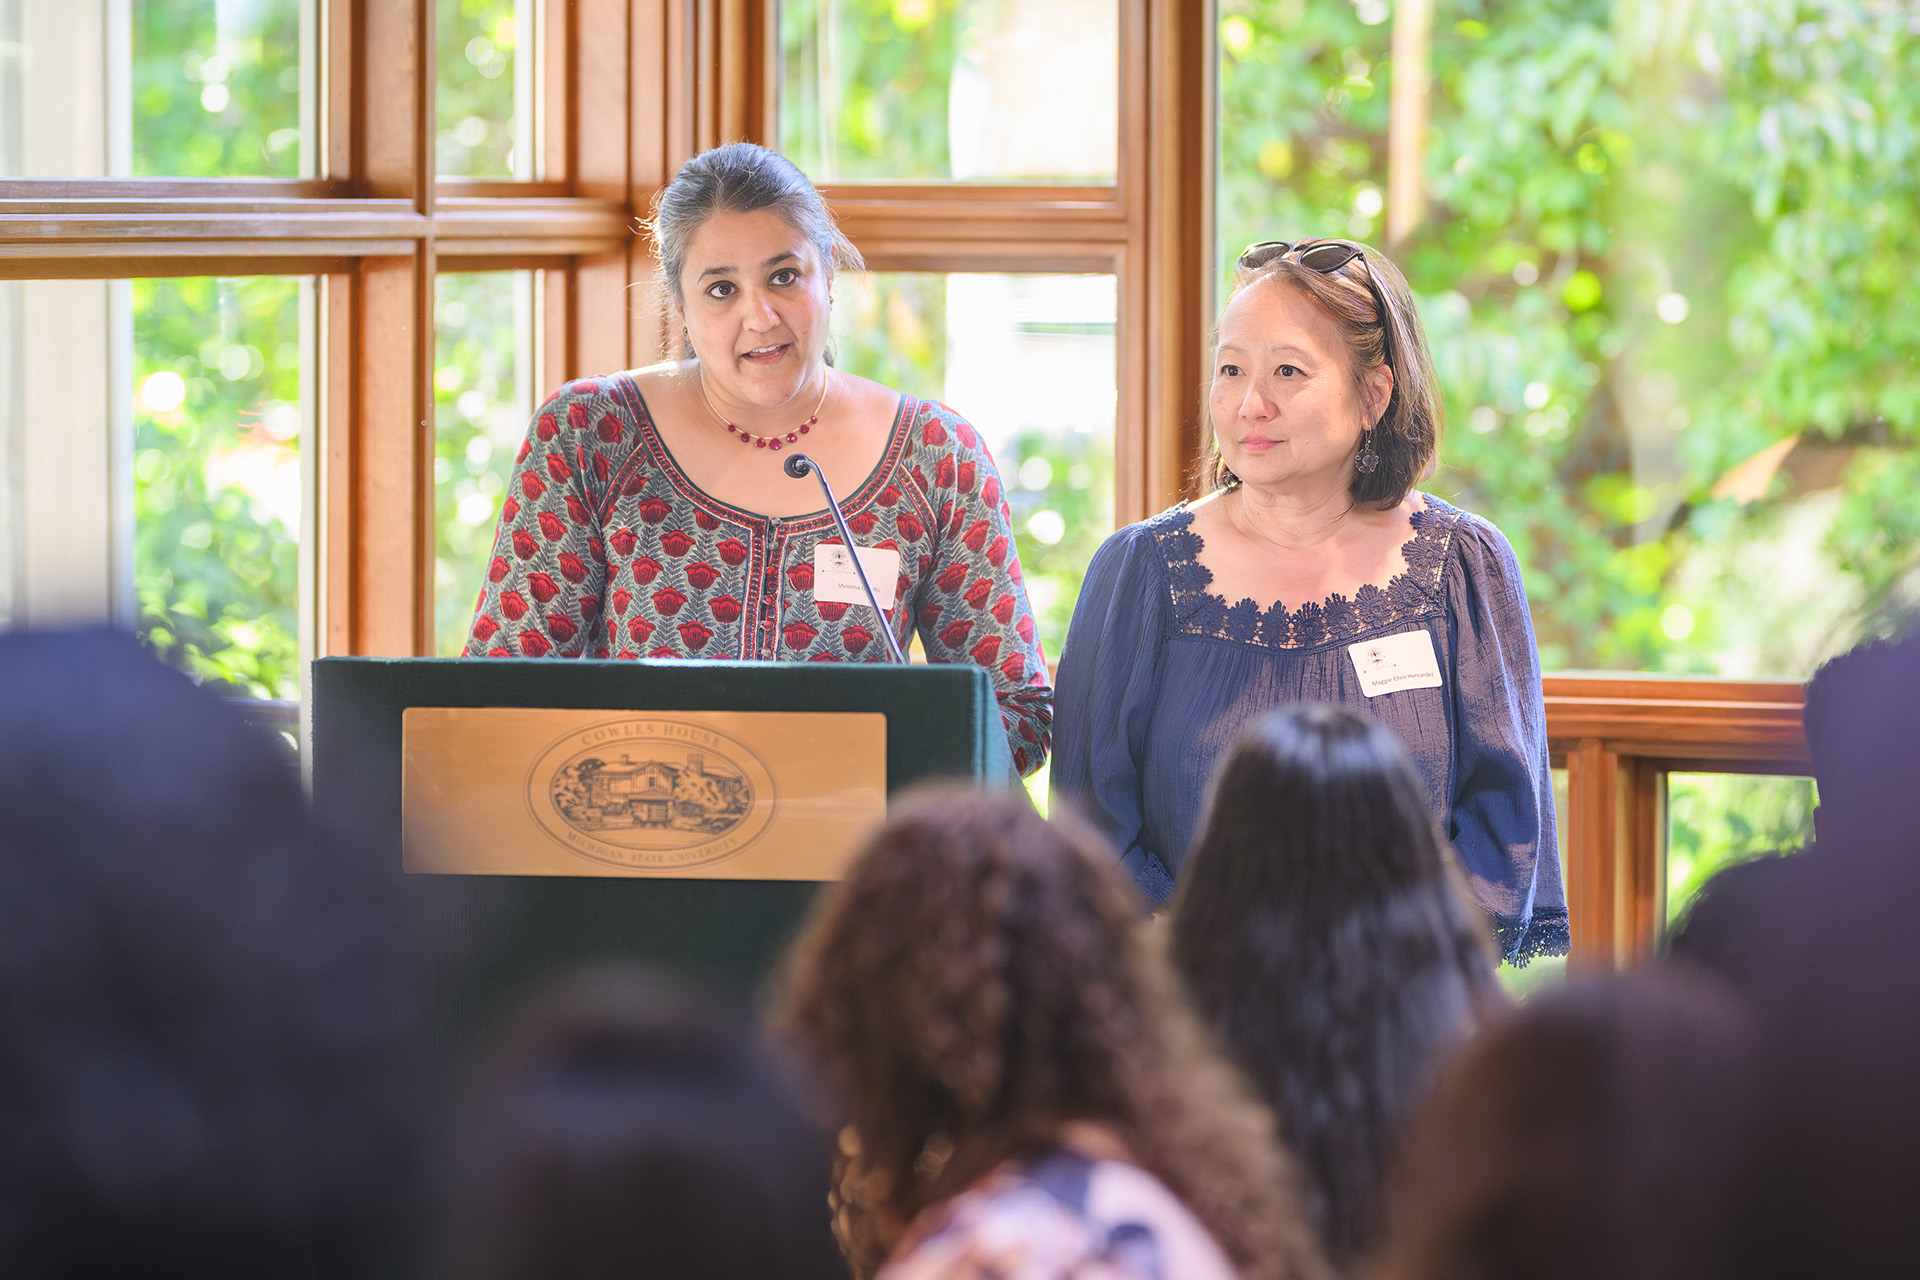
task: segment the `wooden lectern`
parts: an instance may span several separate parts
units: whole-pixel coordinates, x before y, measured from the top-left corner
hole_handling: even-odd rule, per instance
[[[443,1004],[458,1040],[489,1022],[505,1001],[559,969],[598,962],[640,962],[690,975],[744,998],[778,955],[818,891],[884,814],[886,796],[920,781],[947,777],[998,787],[1016,782],[988,673],[972,666],[936,665],[328,658],[313,664],[311,755],[314,798],[406,838],[405,858],[458,956]]]

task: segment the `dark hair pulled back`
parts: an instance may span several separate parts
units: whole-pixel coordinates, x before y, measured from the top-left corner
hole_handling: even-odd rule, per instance
[[[799,168],[778,153],[752,142],[734,142],[715,147],[688,160],[655,200],[651,217],[643,224],[653,242],[656,259],[662,272],[664,297],[671,310],[684,305],[680,279],[691,237],[717,212],[748,213],[770,211],[806,237],[829,270],[861,270],[864,266],[860,253],[839,228],[816,188]]]

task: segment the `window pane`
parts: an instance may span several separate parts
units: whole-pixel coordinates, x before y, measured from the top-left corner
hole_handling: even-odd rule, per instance
[[[1513,998],[1523,1001],[1537,994],[1552,991],[1567,981],[1567,956],[1541,956],[1530,960],[1526,965],[1518,967],[1504,962],[1497,967],[1496,974],[1506,992]]]
[[[779,7],[781,54],[780,140],[782,150],[818,182],[931,180],[1110,183],[1117,172],[1118,68],[1118,6],[1115,0],[784,0]]]
[[[1043,275],[872,273],[839,277],[834,323],[838,367],[899,389],[947,403],[979,429],[996,462],[1013,516],[1017,550],[1045,653],[1056,662],[1091,553],[1114,529],[1113,435],[1116,403],[1115,278],[1107,275]]]
[[[436,279],[435,468],[435,653],[458,657],[464,650],[475,607],[474,588],[484,580],[502,497],[530,417],[534,275],[528,271],[488,273],[445,273]]]
[[[311,415],[311,361],[307,352],[313,304],[311,280],[279,277],[197,278],[132,281],[132,440],[133,578],[140,634],[163,658],[197,675],[258,697],[297,699],[300,689],[300,535],[306,492],[301,449]]]
[[[1444,7],[1430,38],[1425,118],[1391,119],[1393,5],[1372,0],[1229,0],[1220,21],[1218,238],[1224,261],[1249,241],[1337,234],[1387,243],[1390,137],[1418,140],[1425,215],[1392,254],[1410,277],[1431,337],[1450,422],[1435,492],[1495,521],[1516,545],[1546,666],[1798,677],[1920,600],[1920,319],[1906,299],[1920,271],[1920,173],[1900,141],[1920,129],[1920,52],[1909,6],[1806,3],[1795,22],[1747,22],[1739,5],[1642,6],[1623,24],[1612,4],[1498,5],[1472,0]]]
[[[1667,924],[1680,920],[1703,884],[1717,871],[1731,864],[1805,847],[1813,839],[1812,814],[1816,801],[1813,780],[1807,777],[1673,773],[1668,781],[1669,827]]]
[[[441,175],[527,179],[537,177],[534,130],[534,70],[531,40],[535,27],[535,0],[439,0],[437,11],[437,48],[438,52],[436,166]]]
[[[312,120],[302,103],[312,79],[311,58],[301,57],[314,38],[299,0],[150,0],[132,6],[131,170],[137,174],[188,176],[298,176],[312,172]]]
[[[316,5],[298,0],[146,0],[132,4],[79,4],[64,0],[12,0],[0,4],[0,175],[66,177],[113,175],[298,177],[313,172]]]

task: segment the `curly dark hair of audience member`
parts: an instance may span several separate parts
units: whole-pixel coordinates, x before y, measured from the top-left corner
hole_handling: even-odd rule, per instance
[[[782,1024],[838,1091],[843,1149],[853,1158],[840,1181],[837,1226],[860,1275],[871,1274],[918,1212],[963,1190],[1002,1163],[1048,1150],[1069,1119],[1103,1123],[1194,1212],[1245,1275],[1271,1277],[1326,1274],[1293,1202],[1269,1121],[1187,1009],[1110,848],[1081,823],[1042,819],[1017,796],[939,787],[901,802],[843,880],[821,902],[791,955]]]
[[[1756,1027],[1743,1005],[1710,977],[1658,970],[1628,977],[1583,980],[1534,998],[1467,1048],[1416,1122],[1391,1181],[1387,1252],[1377,1280],[1695,1280],[1724,1274],[1742,1135],[1752,1103]]]
[[[317,826],[284,750],[219,699],[153,659],[126,633],[102,631],[0,635],[0,1275],[35,1278],[188,1274],[202,1280],[365,1275],[390,1261],[419,1206],[419,1106],[408,1048],[420,1011],[399,852],[365,836]]]
[[[1471,904],[1428,810],[1425,790],[1392,732],[1351,708],[1299,702],[1250,723],[1219,767],[1173,910],[1171,955],[1200,1011],[1276,1113],[1282,1138],[1303,1168],[1310,1215],[1334,1264],[1352,1269],[1377,1235],[1381,1182],[1407,1121],[1449,1055],[1474,1032],[1486,1012],[1505,1006],[1484,921]]]
[[[829,1225],[830,1146],[795,1071],[749,1028],[659,978],[631,971],[601,970],[566,977],[530,1002],[508,1026],[481,1077],[455,1172],[442,1274],[452,1280],[609,1280],[658,1276],[684,1280],[826,1280],[848,1274]]]

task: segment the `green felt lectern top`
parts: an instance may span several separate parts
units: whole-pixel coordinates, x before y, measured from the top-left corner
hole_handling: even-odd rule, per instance
[[[747,995],[773,962],[819,890],[818,878],[795,878],[780,860],[820,852],[781,845],[778,826],[762,837],[739,814],[775,789],[780,744],[750,742],[754,725],[841,722],[862,725],[872,774],[888,795],[924,780],[959,779],[998,788],[1016,781],[988,673],[972,666],[936,665],[328,658],[313,664],[311,756],[315,804],[356,813],[397,838],[403,823],[403,775],[418,794],[420,741],[435,725],[447,759],[477,761],[473,804],[443,799],[450,812],[491,807],[527,827],[526,811],[540,807],[555,833],[543,874],[430,874],[416,879],[459,959],[448,993],[457,1022],[470,1030],[491,1020],[503,1001],[561,968],[603,962],[640,962],[696,976],[716,988]],[[570,750],[570,738],[516,744],[494,727],[596,720],[623,723],[717,720],[727,731],[675,752],[646,745],[657,738],[573,735],[602,745]],[[696,862],[701,850],[670,847],[700,838],[701,822],[745,840],[771,878],[712,878],[743,859],[649,871],[639,863]],[[831,776],[839,766],[832,739],[808,739],[801,764]],[[455,854],[486,855],[488,824],[462,833]],[[514,763],[493,782],[491,755],[516,750],[537,763],[526,770]],[[672,799],[703,796],[713,813]],[[828,820],[818,799],[796,808]],[[463,735],[466,723],[488,726],[488,732]],[[419,795],[407,795],[409,820]]]

